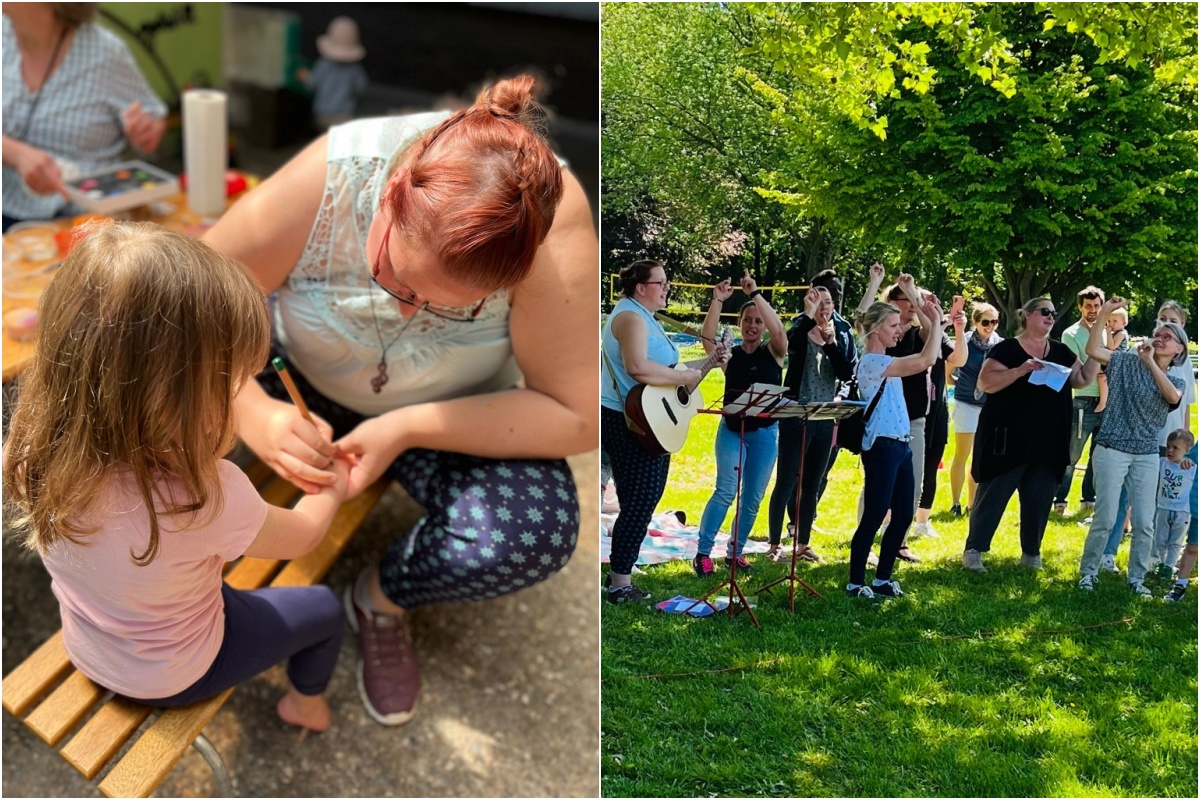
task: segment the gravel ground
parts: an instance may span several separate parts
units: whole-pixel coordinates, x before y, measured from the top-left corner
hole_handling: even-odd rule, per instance
[[[513,595],[484,603],[446,605],[413,613],[414,634],[423,671],[423,691],[417,716],[406,726],[389,729],[375,724],[362,709],[356,686],[357,643],[350,630],[328,694],[336,718],[328,733],[303,737],[277,719],[273,707],[286,682],[280,666],[239,687],[205,731],[229,765],[237,795],[255,797],[365,797],[406,796],[454,797],[599,796],[599,618],[597,602],[598,522],[598,452],[570,458],[583,506],[582,531],[576,553],[567,566],[548,581]],[[13,544],[6,527],[3,548],[3,669],[5,674],[59,627],[57,608],[43,567]],[[3,714],[3,796],[99,797],[99,792],[8,713]],[[325,579],[338,590],[422,513],[402,490],[392,487]],[[209,768],[197,754],[189,750],[157,792],[160,797],[212,796],[216,788]]]

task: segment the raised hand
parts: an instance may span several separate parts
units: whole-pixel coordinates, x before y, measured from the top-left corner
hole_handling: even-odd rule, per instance
[[[757,288],[755,280],[750,275],[747,269],[740,281],[741,287],[744,293],[748,296],[754,292]]]
[[[877,261],[870,268],[870,280],[876,287],[881,286],[885,278],[885,270],[882,264]]]
[[[1120,308],[1128,308],[1128,302],[1125,298],[1114,295],[1107,300],[1101,307],[1100,316],[1103,318]]]
[[[913,276],[907,273],[901,273],[897,278],[897,284],[908,299],[915,305],[919,307],[922,305],[918,294]]]
[[[1150,339],[1143,339],[1138,345],[1136,351],[1138,356],[1144,363],[1149,364],[1153,361],[1154,352],[1152,343]]]
[[[135,102],[122,112],[122,122],[125,135],[130,144],[137,150],[148,153],[156,150],[166,129],[166,121],[149,115],[144,112],[139,101]]]
[[[806,293],[804,299],[805,315],[815,320],[816,314],[820,307],[822,302],[822,295],[815,287],[811,287]]]
[[[713,290],[713,296],[716,301],[723,303],[732,296],[733,292],[731,280],[727,278],[716,285]]]
[[[965,298],[961,295],[954,295],[952,298],[952,303],[950,313],[952,317],[955,315],[963,312],[965,302]]]

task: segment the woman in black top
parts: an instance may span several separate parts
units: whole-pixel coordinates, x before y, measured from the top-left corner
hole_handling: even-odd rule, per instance
[[[751,566],[740,553],[754,524],[776,457],[778,446],[778,427],[773,419],[723,417],[715,442],[717,469],[716,485],[701,518],[698,549],[692,568],[702,577],[714,573],[711,551],[717,534],[737,493],[739,476],[743,476],[740,511],[737,521],[738,547],[737,568],[748,572]],[[733,349],[732,358],[722,368],[726,371],[725,403],[732,401],[754,383],[778,385],[782,382],[782,364],[787,352],[787,340],[782,323],[748,273],[741,279],[741,288],[752,299],[742,306],[739,319],[743,342]],[[702,332],[705,350],[710,351],[714,346],[722,305],[734,293],[729,279],[716,285]],[[732,541],[726,555],[726,564],[733,558]],[[769,342],[762,342],[764,330],[770,333]],[[744,423],[744,448],[741,441]]]
[[[989,396],[980,413],[972,459],[972,476],[978,484],[975,505],[971,510],[968,537],[962,561],[965,568],[985,573],[981,554],[987,552],[1005,509],[1014,491],[1020,496],[1021,564],[1041,570],[1040,546],[1058,482],[1069,461],[1072,397],[1070,388],[1081,388],[1094,379],[1099,365],[1092,359],[1085,366],[1067,346],[1049,338],[1057,313],[1049,298],[1034,298],[1019,311],[1020,334],[994,345],[980,370],[976,386]],[[1030,374],[1047,368],[1041,361],[1069,368],[1069,379],[1061,390],[1030,383]]]
[[[834,425],[831,420],[804,423],[799,418],[787,418],[780,422],[780,443],[775,485],[769,503],[769,533],[772,559],[782,558],[785,552],[780,545],[786,503],[795,503],[797,475],[803,458],[803,486],[799,487],[799,512],[795,521],[795,534],[798,540],[798,558],[819,564],[824,561],[809,544],[821,485],[831,453]],[[786,382],[789,396],[802,402],[828,402],[834,400],[839,383],[852,377],[858,358],[850,329],[837,329],[832,321],[833,301],[829,291],[823,287],[813,287],[806,293],[804,314],[797,319],[788,336],[790,359]]]

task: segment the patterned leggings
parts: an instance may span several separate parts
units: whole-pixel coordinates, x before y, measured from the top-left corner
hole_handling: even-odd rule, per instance
[[[574,480],[565,460],[497,459],[414,448],[401,454],[386,471],[428,512],[407,535],[392,544],[380,563],[380,582],[387,597],[402,608],[411,609],[430,604],[491,599],[541,582],[566,565],[575,548],[580,524],[580,512]],[[353,430],[365,417],[321,395],[294,369],[290,373],[311,410],[329,422],[337,439]],[[288,401],[289,395],[273,369],[267,369],[257,379],[269,396]]]
[[[615,486],[621,510],[612,529],[611,571],[621,575],[630,574],[638,556],[654,511],[666,487],[670,464],[670,455],[648,456],[632,432],[627,429],[623,413],[601,407],[602,447],[610,459]]]

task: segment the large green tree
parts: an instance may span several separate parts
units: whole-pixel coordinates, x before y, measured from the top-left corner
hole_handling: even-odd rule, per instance
[[[984,4],[755,5],[750,12],[762,35],[749,50],[772,67],[770,76],[745,68],[747,84],[774,109],[773,121],[785,130],[786,155],[763,183],[762,195],[801,212],[822,217],[915,263],[944,262],[966,282],[975,282],[1008,316],[1028,298],[1048,293],[1062,305],[1087,282],[1143,299],[1194,295],[1196,254],[1195,7],[1182,5]]]

